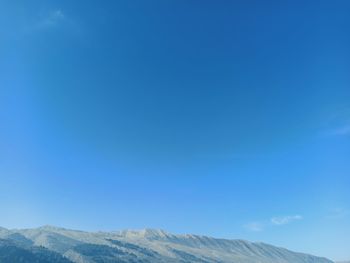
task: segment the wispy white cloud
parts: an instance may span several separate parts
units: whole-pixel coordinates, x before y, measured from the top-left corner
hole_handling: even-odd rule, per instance
[[[264,230],[265,226],[263,223],[259,222],[251,222],[244,225],[245,230],[246,229],[253,232],[260,232]]]
[[[53,9],[55,10],[48,11],[44,13],[38,18],[33,21],[32,21],[25,26],[25,31],[28,33],[34,33],[36,32],[50,29],[55,28],[67,22],[68,22],[67,16],[64,13],[61,9]]]
[[[301,220],[304,218],[300,215],[293,215],[291,216],[273,217],[270,220],[271,224],[278,226],[283,225],[289,224],[295,221]]]
[[[349,124],[347,125],[346,125],[342,127],[340,127],[331,131],[332,136],[333,135],[337,135],[341,136],[350,135],[350,124]]]
[[[350,110],[349,105],[341,105],[336,108],[333,109],[326,115],[324,117],[323,123],[319,123],[323,126],[319,127],[323,130],[320,130],[320,134],[318,134],[322,137],[339,137],[350,136]]]
[[[287,215],[289,216],[285,216],[273,217],[268,220],[250,222],[244,225],[244,228],[249,231],[254,232],[260,232],[270,227],[276,227],[286,225],[303,219],[304,218],[300,215]]]
[[[336,208],[335,208],[331,210],[327,216],[328,219],[342,219],[347,217],[350,216],[350,211],[348,209],[340,207]]]
[[[350,136],[350,108],[348,107],[341,107],[343,108],[334,111],[332,115],[327,118],[324,124],[326,125],[324,132],[325,135],[332,136]]]
[[[56,26],[60,23],[64,21],[66,18],[64,14],[59,8],[48,13],[48,15],[42,19],[39,24],[40,27],[51,27]]]

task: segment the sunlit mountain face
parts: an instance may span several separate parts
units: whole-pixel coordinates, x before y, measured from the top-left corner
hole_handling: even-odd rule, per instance
[[[78,263],[147,262],[166,262],[181,263],[185,262],[218,263],[230,263],[234,262],[243,263],[331,263],[328,259],[290,251],[286,249],[273,246],[263,243],[257,243],[241,240],[218,239],[205,236],[193,235],[175,235],[162,230],[148,229],[136,231],[130,230],[111,232],[85,232],[48,226],[32,229],[14,230],[0,229],[0,262],[8,262],[15,263],[19,262],[58,263]]]

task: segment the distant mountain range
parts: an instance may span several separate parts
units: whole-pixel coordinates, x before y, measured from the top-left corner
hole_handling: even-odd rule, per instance
[[[118,263],[190,263],[227,263],[321,263],[332,263],[331,260],[306,254],[293,252],[286,249],[262,243],[256,243],[240,240],[220,239],[196,235],[176,235],[160,230],[148,229],[136,231],[132,230],[113,232],[88,232],[59,228],[51,226],[45,226],[40,228],[30,229],[10,230],[0,227],[0,263]]]

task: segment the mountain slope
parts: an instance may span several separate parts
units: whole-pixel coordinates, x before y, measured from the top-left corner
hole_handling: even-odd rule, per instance
[[[0,262],[3,263],[33,263],[71,263],[73,262],[59,254],[42,247],[35,247],[27,246],[23,247],[19,244],[14,241],[0,239]]]
[[[141,262],[171,262],[176,263],[193,262],[212,263],[216,262],[255,263],[285,263],[289,262],[298,263],[332,263],[330,260],[306,254],[293,252],[286,249],[277,247],[262,243],[257,243],[239,240],[218,239],[204,236],[192,235],[176,235],[160,230],[148,229],[137,231],[129,230],[114,232],[86,232],[66,229],[49,226],[46,226],[34,229],[11,230],[3,229],[0,233],[1,242],[0,243],[0,262],[31,262],[84,263]],[[26,261],[16,261],[17,254],[29,259]],[[13,257],[13,260],[1,260],[7,257]],[[47,261],[43,261],[47,257]]]

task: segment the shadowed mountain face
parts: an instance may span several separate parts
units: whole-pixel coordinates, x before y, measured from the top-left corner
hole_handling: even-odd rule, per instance
[[[43,247],[29,246],[23,243],[5,239],[0,239],[0,262],[9,263],[22,263],[26,262],[39,263],[71,263],[71,261],[59,254],[49,250]]]
[[[48,226],[32,229],[14,230],[0,229],[0,262],[9,263],[25,262],[46,263],[110,263],[121,262],[130,263],[159,262],[188,263],[193,262],[212,263],[216,262],[255,263],[285,263],[289,262],[296,263],[333,263],[330,260],[305,254],[294,252],[262,243],[256,243],[240,240],[217,239],[204,236],[190,235],[174,235],[161,230],[155,230],[149,229],[137,231],[99,232],[94,233],[64,229]]]

